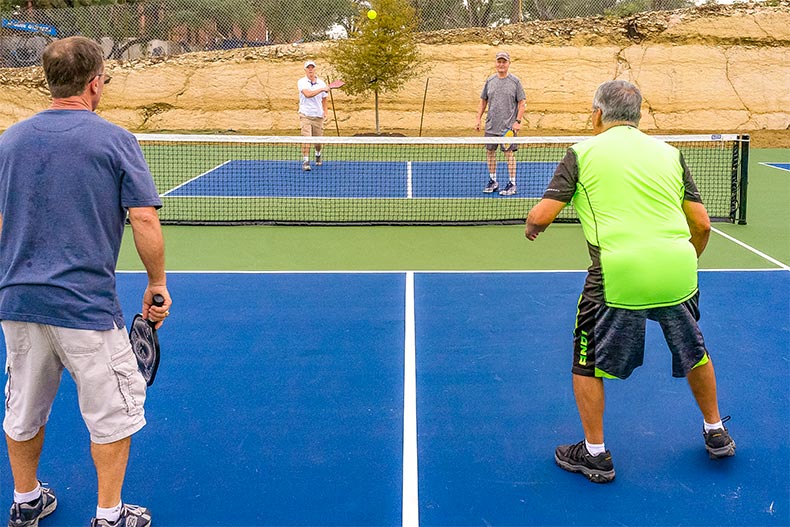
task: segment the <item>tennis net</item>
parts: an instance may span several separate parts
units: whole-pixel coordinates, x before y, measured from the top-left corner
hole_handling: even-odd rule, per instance
[[[294,136],[267,137],[259,136],[179,135],[137,134],[164,203],[159,215],[164,224],[421,224],[425,225],[523,222],[530,207],[540,199],[566,149],[585,137],[449,138],[362,137],[322,137],[322,163],[317,165],[312,144],[309,153],[310,171],[304,170],[302,148],[305,138]],[[712,220],[745,223],[748,152],[748,135],[715,135],[657,136],[680,149],[689,165]],[[510,176],[501,147],[507,143],[519,146],[515,156],[517,194],[483,193],[489,177],[485,146],[497,146],[497,177],[502,191]],[[557,221],[578,221],[572,205],[563,210]]]

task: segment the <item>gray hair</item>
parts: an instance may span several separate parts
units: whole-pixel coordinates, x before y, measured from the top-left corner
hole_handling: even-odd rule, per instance
[[[612,80],[601,84],[596,91],[593,101],[593,109],[601,108],[602,112],[602,122],[606,123],[620,121],[624,121],[638,126],[641,116],[641,109],[642,97],[638,88],[629,82],[621,80]]]

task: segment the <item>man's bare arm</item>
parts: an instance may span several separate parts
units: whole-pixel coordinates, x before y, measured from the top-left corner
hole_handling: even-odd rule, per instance
[[[531,209],[528,215],[526,223],[525,235],[530,241],[534,241],[540,233],[544,231],[554,220],[566,205],[565,202],[544,198]]]
[[[172,303],[166,284],[164,240],[157,212],[154,207],[134,207],[129,209],[129,218],[131,225],[136,249],[148,275],[148,286],[143,298],[143,316],[156,322],[163,321]],[[152,306],[154,294],[162,294],[165,298],[165,304],[161,307]]]
[[[690,241],[695,248],[698,259],[705,249],[709,239],[711,228],[709,216],[703,204],[695,201],[684,200],[682,204],[683,210],[691,233],[691,237]]]

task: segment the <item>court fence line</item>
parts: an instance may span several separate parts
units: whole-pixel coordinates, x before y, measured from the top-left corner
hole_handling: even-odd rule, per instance
[[[55,39],[75,35],[84,35],[99,42],[109,60],[130,60],[142,57],[170,56],[193,52],[286,44],[344,38],[354,26],[356,17],[370,6],[369,2],[357,0],[228,0],[221,2],[210,0],[101,0],[103,5],[48,9],[34,8],[39,2],[23,2],[15,9],[0,12],[0,67],[23,67],[39,65],[44,46]],[[418,31],[423,32],[476,27],[488,28],[529,21],[598,16],[627,17],[641,12],[662,11],[695,6],[692,0],[594,0],[586,2],[567,0],[543,0],[531,2],[508,0],[493,2],[454,0],[409,0],[416,12]]]

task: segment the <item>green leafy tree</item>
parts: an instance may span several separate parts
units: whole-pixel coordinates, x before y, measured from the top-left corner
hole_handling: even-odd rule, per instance
[[[171,29],[177,26],[184,26],[193,31],[208,27],[215,31],[215,38],[230,38],[236,28],[246,33],[253,21],[255,14],[254,0],[168,0],[165,6],[160,30],[169,33]]]
[[[485,27],[497,25],[503,22],[505,17],[509,14],[509,8],[514,0],[466,0],[467,10],[469,18],[468,23],[469,26]]]
[[[336,74],[346,82],[344,89],[349,95],[369,96],[372,92],[374,96],[375,130],[380,135],[379,106],[379,94],[385,92],[394,92],[402,88],[406,82],[422,73],[424,69],[421,65],[421,57],[414,37],[418,22],[414,8],[401,0],[373,0],[370,7],[378,13],[372,20],[366,16],[367,9],[361,12],[355,25],[357,29],[352,32],[347,39],[337,40],[328,50],[328,58]]]
[[[627,17],[639,13],[648,11],[676,9],[693,6],[693,2],[689,0],[625,0],[616,3],[616,5],[608,9],[603,13],[609,16],[620,17]]]
[[[110,18],[115,21],[105,34],[112,37],[117,44],[109,57],[119,59],[128,48],[137,44],[144,46],[153,40],[172,40],[175,28],[187,31],[186,40],[182,44],[202,45],[211,44],[207,42],[197,42],[197,35],[202,32],[215,40],[231,39],[236,29],[244,33],[250,26],[255,17],[254,0],[160,0],[131,2],[126,6],[116,6]]]
[[[111,3],[115,3],[115,0],[31,0],[29,3],[28,0],[14,0],[2,3],[13,6],[12,8],[27,8],[28,4],[33,9],[57,9],[64,8],[81,7],[93,5],[101,5]]]
[[[301,39],[309,41],[326,39],[330,30],[335,26],[342,26],[349,34],[352,27],[352,21],[359,12],[359,3],[354,0],[291,0],[287,2],[280,0],[261,0],[256,3],[258,12],[263,15],[270,34],[270,41],[278,43],[292,42]]]
[[[419,31],[429,31],[458,28],[466,26],[466,9],[462,1],[456,0],[412,0],[412,4],[420,21],[419,26]]]
[[[416,9],[420,22],[420,30],[425,31],[471,27],[491,27],[521,21],[522,10],[521,6],[522,0],[412,0],[412,4]]]
[[[694,6],[694,2],[690,0],[597,0],[593,2],[586,0],[521,0],[526,13],[532,18],[547,20],[566,18],[604,15],[619,17],[629,16],[639,12],[658,10],[675,9]]]

